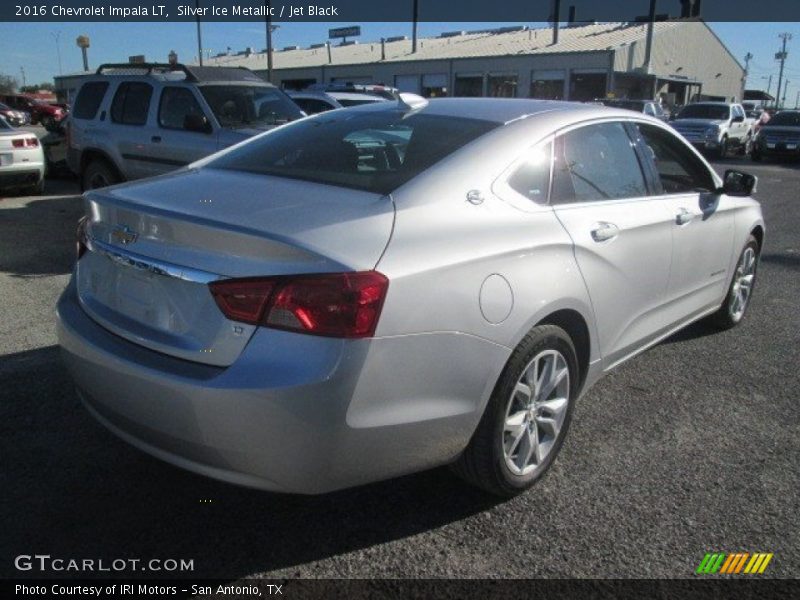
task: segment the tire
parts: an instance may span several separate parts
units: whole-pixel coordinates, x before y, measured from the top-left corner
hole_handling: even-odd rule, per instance
[[[741,152],[742,156],[746,157],[752,154],[752,138],[749,134],[741,146]]]
[[[580,375],[573,342],[564,330],[554,325],[541,325],[532,329],[513,352],[497,383],[480,422],[466,449],[452,467],[456,474],[468,482],[493,494],[503,497],[512,497],[528,489],[545,474],[556,457],[566,437],[579,387]],[[537,369],[544,369],[541,374],[566,372],[551,392],[537,401],[533,393],[534,405],[529,402],[530,394],[522,393],[519,383],[529,391],[540,386],[527,386],[527,375],[532,373],[535,382]],[[528,458],[530,447],[539,449]],[[538,444],[531,444],[532,439],[539,440]]]
[[[99,159],[93,159],[84,170],[81,177],[81,185],[83,190],[87,190],[96,189],[109,186],[119,182],[120,178],[111,166],[105,160]]]
[[[25,189],[28,195],[43,195],[45,187],[45,182],[43,178],[42,180],[37,183]]]
[[[755,286],[758,261],[759,257],[759,244],[755,237],[751,235],[744,247],[737,262],[735,270],[724,301],[719,310],[710,317],[710,322],[721,330],[731,329],[740,323],[743,319],[749,306]],[[748,282],[748,286],[744,287],[744,282]]]
[[[41,119],[40,123],[42,127],[49,131],[49,129],[54,123],[54,119],[50,116],[46,116]]]
[[[723,137],[721,141],[718,149],[716,152],[716,157],[720,159],[724,159],[728,152],[728,137]]]

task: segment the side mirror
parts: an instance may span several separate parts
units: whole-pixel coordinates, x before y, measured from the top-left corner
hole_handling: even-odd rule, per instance
[[[720,191],[725,194],[731,196],[748,197],[757,191],[757,177],[746,173],[734,170],[726,170],[723,180],[723,185]]]
[[[203,115],[191,113],[193,114],[187,114],[184,119],[183,128],[188,131],[203,133],[207,134],[212,132],[212,128],[207,118]]]
[[[736,115],[738,116],[734,116],[732,120],[733,123],[740,123],[744,121],[744,117],[740,115]]]

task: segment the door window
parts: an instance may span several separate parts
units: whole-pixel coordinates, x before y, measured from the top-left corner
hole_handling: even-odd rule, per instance
[[[201,117],[205,116],[197,100],[191,91],[185,87],[166,87],[162,92],[159,109],[159,125],[164,128],[173,129],[186,129],[186,123],[187,117],[194,115]]]
[[[553,187],[550,201],[555,204],[641,197],[648,194],[642,170],[630,139],[622,123],[616,122],[590,125],[569,132],[558,138],[553,174]]]
[[[673,135],[657,127],[639,123],[637,127],[648,154],[652,156],[661,186],[663,194],[675,194],[705,191],[711,191],[716,187],[713,178],[701,161]]]
[[[143,82],[126,82],[119,85],[113,99],[110,113],[112,122],[129,125],[142,125],[146,124],[153,89],[151,85]]]

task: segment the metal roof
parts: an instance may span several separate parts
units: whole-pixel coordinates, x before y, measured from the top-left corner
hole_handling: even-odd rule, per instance
[[[273,50],[273,65],[275,69],[314,67],[325,65],[353,65],[377,62],[385,63],[456,58],[471,58],[497,56],[571,53],[612,50],[646,38],[647,27],[646,23],[605,23],[570,26],[559,29],[559,42],[552,45],[552,28],[527,29],[499,32],[476,32],[432,38],[419,38],[417,53],[411,53],[412,41],[400,40],[385,43],[385,59],[381,58],[381,41],[330,47],[332,61],[328,63],[328,51],[326,47],[307,48],[296,50]],[[267,64],[266,51],[245,56],[228,55],[206,59],[205,65],[232,66],[244,66],[258,70],[265,69]],[[654,23],[655,33],[690,23],[675,20]]]

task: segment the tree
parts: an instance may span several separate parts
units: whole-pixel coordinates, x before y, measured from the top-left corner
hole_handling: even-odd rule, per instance
[[[17,88],[17,81],[14,77],[0,73],[0,93],[6,94],[15,92]]]
[[[36,93],[41,90],[50,91],[54,91],[54,85],[48,82],[44,82],[39,84],[24,86],[20,88],[20,92],[25,93]]]

